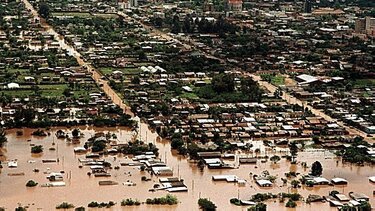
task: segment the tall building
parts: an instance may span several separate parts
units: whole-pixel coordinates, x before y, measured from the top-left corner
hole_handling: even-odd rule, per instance
[[[375,18],[373,17],[367,16],[367,17],[359,19],[356,20],[355,25],[355,32],[358,33],[365,34],[373,36],[375,36]]]
[[[129,5],[128,0],[118,0],[118,5],[120,9],[128,9]]]
[[[228,0],[227,5],[228,3],[228,9],[229,11],[238,12],[242,11],[242,4],[243,4],[242,0]]]
[[[304,7],[304,13],[311,13],[312,11],[312,4],[311,0],[305,0]]]
[[[137,7],[138,5],[138,0],[129,0],[129,7]]]
[[[366,23],[365,19],[357,19],[355,22],[355,32],[358,33],[365,33],[366,25]]]
[[[366,31],[373,30],[374,30],[375,26],[375,18],[373,17],[368,16],[365,18],[366,30]]]

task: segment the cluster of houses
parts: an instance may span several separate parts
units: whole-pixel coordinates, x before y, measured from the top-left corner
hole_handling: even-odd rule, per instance
[[[344,9],[316,8],[312,10],[304,11],[304,4],[274,3],[259,1],[253,3],[258,7],[248,9],[227,19],[231,23],[248,30],[251,38],[256,37],[256,43],[265,43],[266,52],[255,52],[255,55],[249,55],[230,53],[246,49],[246,45],[235,40],[228,43],[216,34],[178,34],[173,36],[190,43],[199,49],[226,59],[230,63],[241,63],[247,70],[256,72],[260,74],[286,74],[296,81],[295,85],[289,86],[286,90],[302,100],[317,100],[321,101],[319,106],[327,106],[327,102],[334,109],[340,109],[332,113],[341,112],[342,108],[337,106],[335,102],[341,102],[342,85],[351,80],[346,73],[354,72],[364,78],[374,78],[371,70],[374,66],[371,55],[374,51],[374,45],[367,41],[373,39],[372,35],[359,34],[356,25],[363,12],[369,9],[349,6]],[[142,103],[153,102],[157,103],[161,96],[168,96],[169,93],[161,89],[147,89],[148,85],[155,83],[163,87],[167,85],[169,81],[174,82],[178,76],[174,74],[153,72],[142,68],[143,71],[155,75],[152,79],[142,80],[141,86],[146,86],[142,90],[127,93],[131,101],[138,101]],[[155,6],[142,8],[142,14],[145,21],[156,17],[164,19],[175,11],[182,24],[187,15],[192,15],[193,19],[205,16],[210,21],[216,21],[222,12],[218,11],[195,9],[193,16],[190,10],[181,5],[179,6],[173,5],[169,7]],[[356,104],[342,106],[346,114],[341,119],[349,122],[368,133],[373,133],[374,129],[373,122],[373,115],[369,114],[366,116],[355,114],[350,107],[356,107]],[[357,93],[362,102],[369,106],[373,105],[373,86],[365,89],[355,89],[351,92]],[[185,76],[183,83],[190,79],[199,84],[206,84],[207,80]],[[193,92],[194,83],[187,83],[182,89],[187,92]],[[186,104],[190,99],[173,98],[171,103],[181,103]],[[328,91],[309,91],[311,86],[318,87],[328,87]],[[152,111],[151,107],[143,105],[141,111]],[[366,19],[371,28],[373,23],[371,18]],[[281,10],[274,11],[275,4]],[[212,42],[205,42],[208,36]],[[357,47],[353,47],[353,42],[358,43]],[[132,89],[141,88],[131,86]],[[155,81],[154,77],[158,77]]]
[[[100,2],[102,1],[94,2],[77,2],[73,0],[67,0],[60,2],[61,1],[55,2],[49,2],[49,4],[53,12],[58,13],[80,12],[91,11],[100,13],[111,12],[112,12],[111,6],[116,6],[117,4],[109,2]],[[39,1],[30,0],[31,4],[32,3],[34,7],[38,8],[39,4]]]
[[[366,88],[366,91],[361,91],[355,90],[349,93],[348,92],[344,98],[338,96],[333,95],[329,100],[319,100],[314,102],[313,105],[315,108],[324,109],[326,113],[327,113],[333,117],[340,119],[344,122],[348,124],[358,128],[369,134],[375,134],[375,125],[374,123],[375,115],[373,111],[373,106],[375,102],[374,91],[370,88]],[[365,92],[368,96],[363,96]]]
[[[286,2],[268,2],[258,1],[253,3],[252,7],[245,10],[240,15],[227,18],[230,22],[243,28],[246,28],[252,32],[256,31],[256,34],[249,34],[255,36],[259,39],[259,43],[265,43],[269,47],[266,55],[259,53],[250,56],[242,55],[232,56],[228,51],[240,50],[244,47],[244,43],[229,43],[214,34],[202,34],[184,35],[185,39],[193,38],[198,47],[203,50],[213,52],[217,55],[222,55],[226,58],[230,57],[235,61],[240,61],[246,65],[248,69],[256,71],[284,71],[288,73],[306,73],[313,72],[324,76],[330,71],[338,69],[354,69],[361,72],[369,72],[369,69],[373,64],[370,58],[371,53],[365,49],[348,48],[351,46],[350,38],[357,37],[367,39],[366,35],[357,33],[354,27],[356,20],[359,20],[366,8],[348,7],[343,10],[333,10],[326,8],[322,8],[318,9],[314,12],[303,12],[303,4],[293,4]],[[154,7],[143,7],[143,13],[144,19],[150,19],[155,16],[166,19],[167,14],[177,14],[182,23],[187,15],[192,15],[193,19],[204,17],[209,21],[215,21],[222,15],[224,15],[224,11],[203,11],[198,8],[192,11],[182,6],[174,7],[152,6]],[[349,59],[354,56],[363,58],[361,63],[357,62],[353,62]],[[210,37],[212,42],[205,42],[206,36]],[[366,48],[370,49],[374,47],[369,43]],[[373,21],[367,21],[372,23],[371,27],[373,27]],[[269,5],[269,7],[264,7],[264,5]],[[280,7],[276,11],[275,7]]]
[[[170,117],[164,116],[157,116],[149,119],[150,124],[156,127],[164,127],[173,128],[175,133],[180,133],[187,138],[192,131],[196,138],[200,138],[205,137],[209,139],[219,138],[218,137],[234,142],[241,140],[256,138],[271,138],[280,139],[284,138],[311,137],[315,135],[324,136],[343,136],[349,133],[337,124],[328,122],[322,118],[313,116],[302,110],[295,110],[284,105],[280,105],[285,111],[272,111],[273,107],[272,103],[239,103],[237,104],[212,104],[214,105],[204,104],[197,105],[191,109],[186,108],[190,105],[182,106],[184,105],[175,106],[175,111]],[[209,110],[216,108],[232,108],[231,112],[225,112],[215,115],[209,114]],[[179,122],[175,124],[170,120],[178,118]]]
[[[67,51],[62,50],[59,43],[50,32],[45,31],[41,25],[39,19],[33,17],[30,11],[26,10],[22,4],[14,4],[10,2],[8,3],[0,3],[7,8],[4,18],[1,21],[7,24],[8,28],[0,28],[0,52],[2,56],[0,58],[0,92],[2,96],[2,101],[0,109],[1,124],[4,125],[9,121],[13,120],[17,110],[27,107],[33,107],[35,112],[35,117],[40,120],[46,118],[56,121],[63,122],[89,120],[99,115],[107,108],[114,106],[111,101],[99,88],[93,80],[86,68],[79,66],[75,58]]]

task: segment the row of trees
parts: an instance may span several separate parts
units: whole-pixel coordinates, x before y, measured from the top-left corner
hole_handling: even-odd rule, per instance
[[[213,33],[218,34],[222,36],[227,33],[233,34],[240,29],[236,25],[229,23],[222,15],[216,20],[210,20],[204,17],[200,18],[200,17],[193,17],[189,14],[185,16],[182,24],[178,15],[175,15],[171,21],[165,20],[166,23],[170,22],[171,32],[176,34],[181,32],[188,33]],[[163,22],[159,19],[154,20],[154,24],[158,26]]]
[[[234,76],[230,74],[220,74],[213,77],[211,84],[205,86],[197,89],[196,94],[202,99],[210,100],[212,102],[260,102],[262,97],[263,92],[258,85],[253,79],[249,77],[241,79],[239,88],[237,89]]]
[[[129,142],[129,143],[122,146],[121,146],[119,150],[124,154],[138,155],[147,152],[153,152],[156,156],[159,154],[159,150],[155,145],[151,143],[147,144],[141,141],[137,140],[134,142]]]

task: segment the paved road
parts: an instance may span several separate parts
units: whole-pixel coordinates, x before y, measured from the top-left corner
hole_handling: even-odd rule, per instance
[[[124,112],[132,116],[134,116],[130,109],[130,107],[124,103],[119,95],[109,86],[108,81],[100,79],[103,75],[91,65],[83,60],[81,54],[73,47],[67,44],[63,36],[59,34],[48,24],[40,17],[38,13],[33,7],[28,0],[22,0],[28,10],[30,10],[35,18],[40,18],[43,28],[55,37],[55,38],[59,43],[61,48],[68,51],[72,55],[75,57],[79,65],[87,69],[87,71],[91,73],[92,77],[97,84],[101,86],[101,88],[113,102],[119,106]]]

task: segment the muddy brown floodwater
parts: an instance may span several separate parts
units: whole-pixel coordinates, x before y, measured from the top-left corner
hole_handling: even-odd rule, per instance
[[[158,139],[156,134],[147,129],[147,124],[142,124],[141,129],[142,137],[157,145],[161,160],[166,161],[167,165],[173,169],[174,175],[183,178],[189,190],[188,192],[174,193],[181,203],[172,206],[150,205],[143,204],[137,207],[121,207],[119,204],[122,199],[131,198],[143,201],[150,197],[157,197],[167,195],[166,191],[148,192],[158,180],[157,176],[152,177],[147,172],[141,172],[135,167],[121,166],[119,170],[109,170],[113,177],[104,179],[87,176],[88,167],[79,168],[78,158],[85,156],[73,153],[73,147],[82,146],[84,142],[96,132],[105,132],[109,131],[116,134],[119,140],[131,140],[132,132],[124,128],[103,128],[81,127],[84,137],[79,145],[73,145],[55,137],[55,130],[62,129],[69,132],[73,129],[61,128],[54,128],[50,131],[51,135],[46,137],[39,137],[31,136],[32,129],[23,129],[24,135],[16,136],[16,130],[7,130],[8,142],[4,150],[2,160],[18,160],[18,168],[10,169],[5,163],[0,171],[0,206],[12,210],[20,203],[24,206],[28,205],[31,210],[54,210],[55,206],[65,201],[78,206],[85,206],[92,201],[105,202],[114,201],[118,204],[108,210],[189,210],[195,211],[199,209],[197,202],[199,197],[209,198],[218,206],[218,210],[246,210],[248,207],[238,207],[229,203],[229,199],[238,196],[242,199],[248,199],[253,194],[260,192],[270,192],[275,193],[293,191],[298,192],[306,198],[310,194],[328,195],[328,191],[337,190],[346,194],[351,191],[364,193],[370,197],[370,203],[375,206],[373,192],[375,185],[369,183],[368,177],[375,175],[374,167],[370,166],[363,166],[345,165],[340,162],[336,163],[337,159],[332,153],[316,150],[300,152],[298,158],[299,162],[305,161],[310,166],[316,160],[320,160],[323,166],[323,176],[328,179],[335,177],[342,177],[348,180],[349,184],[345,186],[325,186],[310,188],[302,188],[294,190],[282,185],[280,178],[284,177],[284,173],[295,169],[301,173],[308,173],[309,169],[303,169],[301,165],[292,165],[284,159],[277,164],[259,162],[255,165],[242,165],[237,169],[209,169],[205,168],[203,172],[185,158],[172,151],[168,142]],[[338,210],[335,208],[331,208],[328,203],[315,203],[307,204],[300,202],[296,209],[289,209],[282,203],[277,200],[267,202],[268,210]],[[279,176],[273,188],[261,188],[254,183],[248,173],[259,174],[264,170],[268,170],[270,174]],[[44,173],[48,168],[52,172],[65,171],[66,187],[39,187],[48,182]],[[218,174],[232,174],[247,180],[246,186],[223,182],[213,182],[211,177]],[[108,156],[103,157],[112,163],[112,166],[120,166],[120,162],[127,160],[127,156]],[[45,150],[42,155],[32,156],[30,152],[30,144],[43,145]],[[108,186],[98,186],[98,180],[116,180],[120,185]],[[31,179],[39,183],[38,187],[28,188],[24,185]],[[42,163],[42,159],[50,159],[59,157],[59,163]],[[135,182],[136,186],[125,186],[121,184],[129,180]],[[152,178],[152,181],[142,182],[140,177],[144,175]],[[8,176],[8,173],[19,173],[24,172],[25,176]],[[57,150],[53,151],[48,150],[54,141]],[[40,169],[39,174],[32,171],[36,168]],[[266,153],[263,147],[261,153]]]

